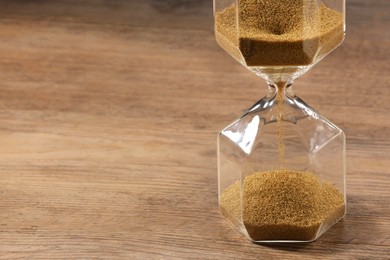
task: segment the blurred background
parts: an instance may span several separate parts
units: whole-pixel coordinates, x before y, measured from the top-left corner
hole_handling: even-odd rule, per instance
[[[247,242],[219,216],[217,200],[216,134],[265,94],[266,82],[250,73],[220,48],[214,38],[212,0],[146,0],[142,1],[66,0],[18,0],[10,1],[0,0],[0,242],[0,258],[8,259],[27,258],[83,258],[96,257],[121,258],[224,258],[228,257],[248,259],[258,257],[302,258],[329,257],[330,252],[346,257],[365,258],[369,256],[388,257],[390,242],[389,213],[390,125],[388,117],[390,106],[389,20],[390,2],[386,0],[369,1],[347,0],[347,36],[344,44],[296,81],[294,89],[299,96],[344,130],[347,136],[348,176],[348,217],[324,235],[320,241],[306,246],[262,247]]]

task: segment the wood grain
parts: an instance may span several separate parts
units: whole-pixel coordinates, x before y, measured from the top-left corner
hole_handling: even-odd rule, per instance
[[[253,259],[389,259],[390,251],[390,180],[390,123],[388,115],[390,108],[389,1],[348,0],[348,37],[342,46],[295,83],[296,93],[344,130],[347,136],[348,174],[348,216],[314,243],[264,246],[250,243],[232,229],[219,215],[217,202],[216,133],[263,95],[266,84],[247,71],[217,46],[213,34],[212,2],[207,0],[82,1],[70,0],[10,1],[0,0],[0,259],[154,259],[158,258]]]

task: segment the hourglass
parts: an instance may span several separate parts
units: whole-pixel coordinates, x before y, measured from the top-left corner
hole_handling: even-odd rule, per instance
[[[268,87],[267,94],[237,119],[224,128],[218,135],[218,163],[219,203],[221,214],[249,239],[255,242],[305,242],[314,241],[345,215],[346,202],[345,187],[345,136],[341,129],[325,118],[294,94],[292,87],[294,81],[342,43],[345,31],[345,0],[214,0],[214,11],[216,40],[221,47],[244,66],[257,75],[266,80]]]

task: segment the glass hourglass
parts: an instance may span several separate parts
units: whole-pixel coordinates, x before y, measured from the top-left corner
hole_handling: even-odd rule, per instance
[[[224,128],[218,135],[218,166],[219,202],[221,214],[249,239],[255,242],[305,242],[314,241],[345,215],[346,202],[345,187],[345,136],[342,130],[325,118],[294,94],[292,87],[294,81],[342,43],[345,31],[345,0],[214,0],[215,33],[218,44],[233,57],[252,72],[266,80],[268,87],[267,94],[237,119]]]

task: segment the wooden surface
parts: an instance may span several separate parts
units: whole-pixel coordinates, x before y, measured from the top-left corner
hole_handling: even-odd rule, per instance
[[[295,83],[295,90],[298,95],[343,129],[347,135],[348,175],[348,215],[317,241],[309,244],[267,245],[252,244],[232,229],[219,215],[217,201],[216,134],[265,93],[265,83],[241,66],[217,46],[213,34],[212,0],[76,1],[53,1],[1,0],[0,5],[0,259],[85,259],[110,258],[114,259],[197,258],[224,259],[342,259],[389,259],[390,253],[390,129],[389,22],[390,2],[386,0],[348,0],[348,37],[343,45]]]

